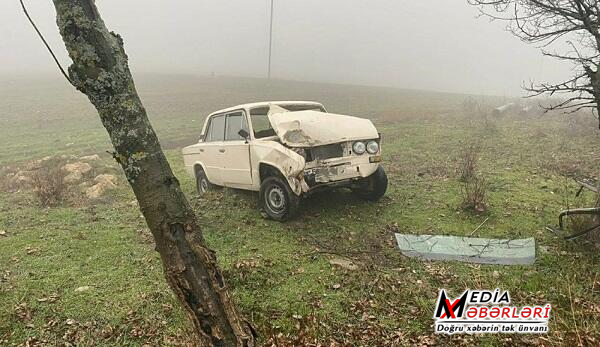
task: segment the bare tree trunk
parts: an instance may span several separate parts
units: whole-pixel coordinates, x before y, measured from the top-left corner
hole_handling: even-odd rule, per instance
[[[139,203],[141,210],[154,237],[157,250],[161,257],[167,281],[192,321],[202,346],[255,346],[251,326],[242,318],[232,300],[217,264],[214,252],[206,247],[193,211],[181,190],[179,184],[171,169],[136,91],[121,37],[113,32],[109,32],[101,18],[93,0],[53,0],[56,10],[59,30],[73,63],[69,68],[69,76],[74,86],[86,95],[97,110],[104,126],[109,134],[115,150],[114,157],[122,167]]]

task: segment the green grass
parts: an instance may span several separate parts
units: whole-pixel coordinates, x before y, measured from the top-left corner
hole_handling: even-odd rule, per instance
[[[188,90],[200,92],[193,79],[181,79],[167,92],[154,85],[140,88],[161,137],[174,147],[166,154],[197,214],[209,247],[215,250],[238,305],[257,329],[262,342],[272,343],[272,337],[282,333],[280,339],[299,346],[315,339],[326,345],[333,339],[351,345],[477,344],[487,346],[535,344],[556,345],[584,343],[592,346],[600,341],[600,306],[597,251],[583,242],[566,242],[545,230],[545,226],[556,223],[557,212],[567,206],[592,204],[591,195],[575,200],[576,186],[561,174],[573,164],[584,174],[593,175],[600,171],[596,145],[599,136],[583,128],[574,137],[571,129],[561,117],[519,119],[512,116],[498,121],[490,128],[460,117],[460,95],[281,82],[266,86],[263,81],[221,79],[211,82],[219,89],[209,90],[210,80],[198,84],[208,89],[202,100]],[[163,278],[161,264],[128,186],[122,177],[118,188],[98,202],[81,202],[51,209],[40,208],[30,191],[0,192],[0,229],[8,233],[0,239],[0,345],[16,345],[36,341],[55,346],[65,342],[88,346],[188,344],[193,338],[186,320]],[[305,199],[301,215],[295,221],[279,223],[263,219],[257,209],[256,193],[221,189],[202,199],[195,198],[193,180],[185,174],[178,146],[192,139],[196,130],[183,128],[196,115],[195,104],[219,107],[254,99],[314,99],[322,101],[334,112],[365,114],[375,119],[383,136],[384,163],[390,182],[387,195],[378,203],[365,203],[344,190]],[[454,336],[450,338],[433,334],[433,309],[440,287],[457,296],[466,288],[508,289],[515,305],[552,304],[550,332],[543,340],[533,335]],[[394,243],[393,232],[468,235],[488,217],[477,233],[480,237],[536,237],[537,259],[533,266],[500,266],[442,262],[425,262],[401,256]],[[70,113],[61,121],[54,110],[46,127],[34,115],[35,128],[23,128],[24,121],[10,118],[5,107],[3,121],[12,126],[0,130],[4,136],[0,162],[10,166],[54,153],[100,153],[109,148],[104,134],[91,110],[84,110],[85,117]],[[464,211],[457,171],[462,145],[475,140],[480,144],[479,169],[490,185],[488,210],[483,215]],[[347,270],[328,264],[331,257],[348,257],[360,266],[358,270]],[[81,286],[90,286],[89,291],[75,292]],[[110,163],[109,154],[103,154],[105,163]],[[59,145],[75,141],[69,148]]]

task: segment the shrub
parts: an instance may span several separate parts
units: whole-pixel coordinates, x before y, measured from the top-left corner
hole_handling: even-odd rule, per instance
[[[489,187],[485,179],[478,174],[477,162],[479,153],[479,147],[474,144],[468,144],[463,148],[463,152],[461,157],[459,170],[460,174],[461,190],[463,194],[463,200],[462,205],[463,209],[475,211],[480,213],[485,211],[487,207],[486,199],[487,193]]]
[[[465,146],[462,151],[459,169],[461,182],[468,182],[475,178],[477,173],[477,161],[479,153],[479,148],[476,144],[472,143]]]
[[[54,158],[43,162],[33,173],[31,177],[31,183],[33,190],[41,205],[45,207],[55,206],[64,202],[67,196],[67,188],[64,182],[64,178],[66,174],[62,168],[63,164],[62,160]]]
[[[487,192],[489,187],[486,181],[481,177],[476,176],[471,179],[467,181],[463,182],[462,186],[463,196],[463,209],[475,211],[480,213],[485,212],[487,208],[487,204],[486,200]]]

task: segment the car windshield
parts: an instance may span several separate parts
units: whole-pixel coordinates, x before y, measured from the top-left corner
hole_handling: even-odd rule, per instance
[[[269,105],[250,109],[250,115],[252,123],[254,135],[255,138],[262,138],[276,135],[268,119],[268,114],[270,109]],[[306,111],[312,111],[325,112],[324,108],[320,105],[314,104],[283,104],[278,106],[291,112]]]
[[[307,111],[309,110],[314,111],[325,112],[324,108],[320,105],[310,104],[293,104],[289,105],[277,105],[280,107],[292,112],[299,111]]]

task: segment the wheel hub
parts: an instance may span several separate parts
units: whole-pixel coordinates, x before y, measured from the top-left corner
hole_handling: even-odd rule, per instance
[[[284,208],[285,204],[285,196],[283,191],[280,187],[276,186],[273,186],[269,191],[267,195],[267,200],[270,206],[271,207],[275,210],[281,210]]]

